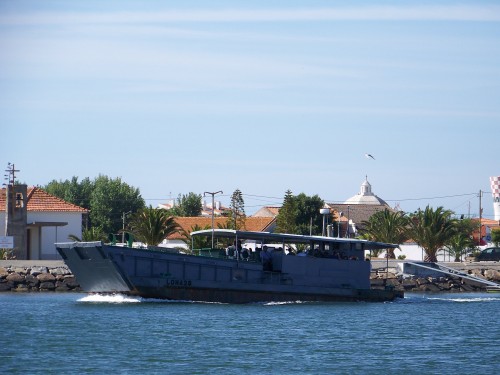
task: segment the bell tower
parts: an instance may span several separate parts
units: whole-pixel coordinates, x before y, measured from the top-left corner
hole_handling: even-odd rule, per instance
[[[14,164],[9,163],[6,172],[8,172],[8,184],[6,184],[6,203],[5,207],[6,213],[5,218],[5,236],[12,236],[14,241],[14,254],[17,259],[28,259],[27,249],[27,185],[23,184],[16,184],[15,179],[15,172],[20,171],[15,169]]]

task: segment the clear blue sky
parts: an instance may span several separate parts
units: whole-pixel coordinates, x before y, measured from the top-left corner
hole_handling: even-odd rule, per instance
[[[491,1],[197,1],[5,1],[0,1],[0,166],[13,162],[20,171],[19,180],[30,185],[44,185],[53,179],[92,178],[104,174],[139,188],[143,197],[154,206],[182,193],[224,190],[223,203],[237,187],[244,193],[247,214],[264,205],[280,205],[286,190],[318,196],[329,202],[342,202],[357,193],[366,174],[376,195],[408,212],[427,205],[442,206],[460,213],[478,215],[478,191],[483,190],[484,217],[493,218],[489,176],[500,175],[500,3]],[[374,155],[376,160],[365,159],[365,152]]]

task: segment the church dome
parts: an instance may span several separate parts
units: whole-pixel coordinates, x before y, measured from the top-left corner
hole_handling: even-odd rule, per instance
[[[366,178],[361,185],[359,193],[345,201],[344,204],[351,204],[356,205],[354,204],[376,205],[380,205],[389,206],[384,200],[380,198],[372,192],[371,185]]]

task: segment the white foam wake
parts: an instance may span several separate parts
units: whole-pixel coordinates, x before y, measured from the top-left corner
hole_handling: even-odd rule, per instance
[[[135,298],[127,296],[120,294],[91,294],[78,300],[78,302],[106,303],[117,303],[115,304],[124,303],[137,303],[141,302],[141,298]]]
[[[471,297],[467,297],[459,298],[461,297],[453,298],[441,298],[435,297],[437,298],[427,298],[430,300],[437,300],[455,302],[463,303],[474,302],[486,302],[499,301],[500,299],[500,298],[490,297],[476,297],[478,298]]]
[[[308,302],[298,300],[296,301],[283,301],[267,302],[263,302],[263,305],[266,306],[273,306],[282,305],[297,304],[301,304],[310,303]]]
[[[118,304],[123,303],[209,303],[220,304],[217,302],[203,302],[184,300],[177,300],[157,299],[151,298],[133,297],[121,294],[90,294],[78,300],[78,302],[103,303],[114,303]]]

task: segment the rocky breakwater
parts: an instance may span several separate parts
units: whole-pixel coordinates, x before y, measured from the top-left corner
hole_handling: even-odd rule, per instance
[[[51,291],[62,292],[67,292],[71,291],[80,292],[81,290],[79,284],[66,266],[58,266],[54,267],[42,266],[0,266],[0,292],[5,291],[28,292],[47,292]]]
[[[386,285],[390,285],[399,290],[410,292],[486,292],[486,285],[480,282],[457,276],[452,276],[443,274],[442,276],[423,276],[403,275],[396,273],[396,270],[379,270],[371,273],[371,284],[372,288],[382,288]],[[475,276],[482,279],[492,281],[500,284],[500,272],[496,269],[476,267],[465,271],[468,275]]]

